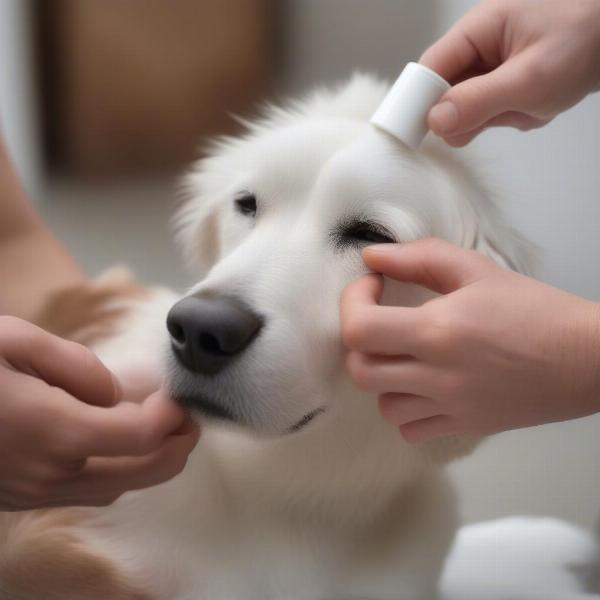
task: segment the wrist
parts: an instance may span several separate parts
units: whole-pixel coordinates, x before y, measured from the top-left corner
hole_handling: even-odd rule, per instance
[[[0,314],[8,314],[33,321],[50,296],[61,289],[85,282],[85,277],[64,247],[43,225],[38,227],[26,228],[9,236],[0,239],[0,280],[6,284],[0,292]]]

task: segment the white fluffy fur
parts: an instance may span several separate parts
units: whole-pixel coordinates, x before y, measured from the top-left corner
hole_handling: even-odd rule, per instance
[[[514,269],[527,270],[527,245],[504,224],[473,174],[433,141],[414,154],[369,126],[367,120],[385,93],[385,85],[362,75],[336,91],[322,91],[285,110],[274,108],[243,137],[219,142],[208,159],[201,161],[187,181],[189,199],[178,218],[179,235],[187,256],[203,275],[192,291],[234,295],[268,319],[264,330],[237,365],[210,379],[183,373],[169,354],[164,317],[177,297],[163,292],[141,309],[122,334],[95,349],[118,374],[133,370],[168,377],[176,388],[206,392],[224,403],[235,397],[242,406],[247,429],[204,423],[202,437],[184,472],[174,480],[150,490],[128,494],[110,508],[90,511],[80,534],[89,546],[111,557],[158,600],[432,600],[437,597],[438,579],[457,528],[454,494],[443,473],[443,463],[473,449],[475,440],[453,439],[417,446],[408,445],[378,414],[375,399],[351,386],[343,370],[337,306],[342,288],[365,271],[358,247],[336,248],[330,233],[343,221],[357,215],[383,224],[401,241],[434,235],[479,251]],[[388,304],[417,305],[431,295],[416,287],[387,281],[384,300]],[[259,209],[256,221],[235,212],[233,198],[242,189],[257,195]],[[326,410],[299,433],[283,433],[316,406]],[[454,564],[460,576],[469,577],[461,535]],[[467,595],[452,595],[456,577],[448,574],[446,598],[466,600]],[[479,556],[479,537],[467,531]]]

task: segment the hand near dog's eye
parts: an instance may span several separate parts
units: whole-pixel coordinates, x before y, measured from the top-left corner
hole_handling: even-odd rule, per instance
[[[600,411],[600,305],[546,285],[522,275],[504,269],[475,252],[461,249],[439,240],[429,239],[401,245],[372,246],[364,250],[363,257],[369,268],[394,280],[415,283],[441,294],[417,308],[382,306],[378,304],[383,285],[381,275],[367,275],[348,286],[343,295],[341,309],[342,335],[348,349],[347,368],[356,385],[379,396],[379,408],[385,418],[398,427],[408,441],[420,441],[453,434],[485,434],[585,416]]]
[[[173,477],[182,470],[188,455],[197,442],[198,432],[181,409],[159,390],[140,403],[121,401],[122,389],[113,376],[92,352],[79,345],[54,336],[24,321],[10,317],[0,317],[0,510],[24,510],[39,507],[74,505],[101,505],[110,503],[126,491],[155,485]]]
[[[455,147],[464,145],[486,128],[493,126],[511,126],[524,130],[540,127],[600,87],[600,70],[598,60],[600,53],[600,3],[596,0],[546,0],[542,5],[536,0],[487,0],[476,6],[462,18],[437,42],[424,53],[420,61],[447,79],[453,86],[430,112],[428,122],[433,131]]]

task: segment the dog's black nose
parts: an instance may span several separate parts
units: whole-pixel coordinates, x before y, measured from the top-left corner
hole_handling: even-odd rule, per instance
[[[263,320],[236,300],[225,296],[204,297],[192,295],[182,299],[171,308],[167,317],[167,327],[171,337],[172,348],[180,362],[188,369],[197,373],[209,375],[217,373],[227,366],[248,347],[263,326]]]

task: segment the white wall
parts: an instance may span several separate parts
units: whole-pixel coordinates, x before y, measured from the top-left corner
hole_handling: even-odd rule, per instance
[[[29,193],[34,197],[38,197],[41,171],[36,103],[32,67],[32,54],[31,5],[29,0],[0,0],[0,129],[20,175]]]
[[[388,78],[395,78],[405,63],[416,55],[430,37],[435,23],[433,16],[436,10],[436,0],[328,0],[282,0],[281,48],[283,55],[281,90],[297,93],[317,84],[329,84],[338,79],[348,77],[353,70],[374,72]]]

